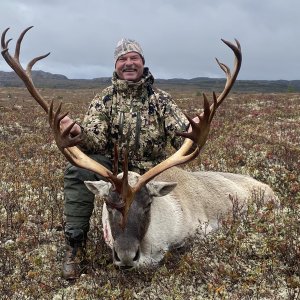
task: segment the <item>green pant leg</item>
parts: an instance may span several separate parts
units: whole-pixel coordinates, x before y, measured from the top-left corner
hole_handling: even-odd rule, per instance
[[[89,230],[89,221],[93,211],[94,205],[94,194],[87,189],[83,181],[96,181],[104,178],[90,171],[68,164],[65,171],[64,178],[64,199],[65,203],[64,212],[66,220],[66,232],[71,230],[80,229],[86,232]],[[110,160],[104,156],[92,154],[94,155],[87,155],[97,161],[106,167],[106,168],[111,169],[112,165]]]

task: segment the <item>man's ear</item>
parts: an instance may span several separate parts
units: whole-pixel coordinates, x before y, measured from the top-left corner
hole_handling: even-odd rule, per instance
[[[168,194],[176,187],[177,183],[175,182],[162,182],[154,181],[147,184],[148,191],[150,192],[151,196],[159,197],[164,196]]]
[[[90,191],[96,195],[98,195],[102,197],[105,196],[107,196],[109,193],[110,188],[112,185],[111,183],[104,181],[100,180],[102,181],[84,181],[85,184]]]

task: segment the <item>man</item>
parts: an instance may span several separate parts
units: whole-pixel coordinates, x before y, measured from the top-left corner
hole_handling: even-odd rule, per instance
[[[115,70],[112,77],[112,85],[105,89],[93,99],[81,125],[76,124],[72,130],[71,135],[81,135],[82,141],[79,146],[89,155],[110,170],[112,166],[114,144],[116,143],[119,149],[128,148],[129,170],[142,174],[148,169],[165,159],[166,155],[166,148],[169,142],[176,149],[181,146],[182,138],[176,136],[175,131],[187,131],[188,121],[167,93],[154,87],[154,79],[148,68],[144,66],[145,61],[142,49],[136,41],[128,39],[122,39],[118,43],[114,53],[115,63]],[[65,279],[73,279],[78,277],[80,273],[78,261],[79,251],[84,249],[91,215],[93,211],[94,196],[84,185],[84,180],[101,180],[100,176],[68,164],[65,173],[65,207],[64,211],[66,220],[65,232],[67,248],[63,264],[63,275]],[[61,127],[64,128],[73,122],[70,118],[66,117],[61,122]]]

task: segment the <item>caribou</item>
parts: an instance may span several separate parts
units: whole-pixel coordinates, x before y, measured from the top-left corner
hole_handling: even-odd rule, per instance
[[[207,141],[212,120],[218,108],[227,96],[235,82],[241,66],[242,58],[241,47],[237,40],[233,43],[222,40],[234,53],[234,69],[231,74],[230,68],[216,59],[217,63],[226,75],[226,81],[224,89],[218,97],[213,91],[213,102],[210,106],[207,96],[203,93],[203,112],[198,116],[199,122],[195,122],[191,117],[187,116],[190,123],[190,131],[178,134],[185,138],[182,147],[164,161],[152,168],[142,175],[128,171],[128,160],[126,150],[123,159],[123,170],[122,174],[117,174],[118,152],[115,148],[114,171],[109,170],[83,153],[78,146],[81,140],[80,136],[72,136],[70,132],[75,123],[62,131],[60,122],[68,113],[61,113],[62,103],[55,111],[53,101],[49,104],[45,101],[36,88],[32,80],[31,71],[34,64],[49,55],[49,53],[32,59],[24,70],[19,60],[21,43],[25,34],[31,27],[21,33],[16,43],[15,53],[12,57],[7,49],[10,39],[6,41],[6,34],[9,28],[4,31],[1,38],[2,55],[6,61],[23,81],[29,92],[48,115],[48,119],[58,148],[70,163],[97,173],[104,177],[103,181],[86,182],[87,187],[95,194],[103,197],[102,223],[105,241],[112,250],[113,262],[122,269],[128,269],[157,263],[163,259],[165,252],[173,248],[182,246],[188,237],[192,237],[204,227],[207,233],[217,228],[220,216],[229,212],[233,207],[232,196],[241,204],[245,203],[255,191],[262,193],[266,202],[276,196],[269,186],[245,175],[219,172],[189,172],[177,166],[186,164],[196,158]]]

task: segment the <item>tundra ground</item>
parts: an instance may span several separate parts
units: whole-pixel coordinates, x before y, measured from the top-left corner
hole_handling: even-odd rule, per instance
[[[0,299],[181,299],[300,299],[300,103],[300,94],[230,94],[215,116],[209,139],[199,158],[183,168],[194,170],[224,171],[247,174],[270,185],[279,196],[279,203],[262,203],[259,195],[255,195],[243,213],[235,204],[229,215],[220,220],[220,229],[212,234],[199,233],[199,238],[188,241],[183,250],[166,253],[164,261],[152,269],[123,272],[115,268],[112,262],[110,249],[104,244],[101,225],[101,199],[96,199],[87,248],[87,271],[75,282],[67,282],[61,276],[60,268],[64,250],[63,219],[63,173],[66,161],[54,143],[45,114],[24,88],[0,88]],[[74,90],[44,89],[40,93],[48,100],[54,99],[63,102],[64,110],[69,111],[73,118],[81,120],[96,90]],[[181,108],[190,115],[201,112],[202,100],[194,91],[183,93],[174,92],[173,97]]]

